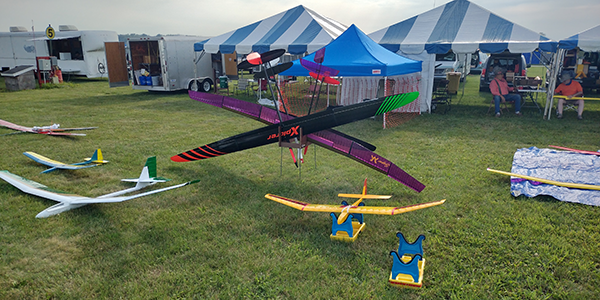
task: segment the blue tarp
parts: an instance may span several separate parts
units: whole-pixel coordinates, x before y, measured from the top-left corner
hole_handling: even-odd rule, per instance
[[[519,149],[515,153],[511,172],[534,177],[564,182],[594,185],[600,185],[600,156],[594,155],[548,149],[539,149],[535,147]],[[600,206],[600,191],[569,188],[526,180],[514,177],[511,177],[511,194],[516,197],[522,195],[529,197],[534,197],[540,195],[546,195],[551,196],[561,201],[577,203],[589,205]]]
[[[354,25],[351,25],[348,29],[337,38],[325,47],[325,56],[323,65],[340,71],[339,76],[393,76],[420,72],[422,62],[409,59],[389,51],[376,43]],[[281,73],[281,75],[294,76],[308,76],[308,71],[296,60],[291,68]],[[314,63],[314,53],[303,58]]]

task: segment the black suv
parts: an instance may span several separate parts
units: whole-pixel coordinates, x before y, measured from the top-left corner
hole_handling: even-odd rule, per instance
[[[494,77],[493,72],[494,67],[500,67],[506,72],[514,72],[516,76],[526,76],[527,68],[531,65],[527,65],[525,59],[523,55],[519,53],[512,53],[505,52],[501,53],[495,54],[490,54],[490,55],[482,68],[480,78],[480,91],[489,91],[489,85],[491,81]]]

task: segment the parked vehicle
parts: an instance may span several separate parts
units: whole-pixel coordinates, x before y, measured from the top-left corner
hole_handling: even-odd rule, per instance
[[[161,36],[153,37],[128,38],[127,56],[131,59],[128,62],[133,89],[155,91],[174,91],[184,89],[188,89],[206,92],[210,92],[214,82],[214,73],[210,53],[199,57],[194,50],[194,43],[201,41],[201,37],[185,36]]]
[[[575,80],[579,82],[584,90],[594,90],[592,89],[600,90],[600,54],[597,52],[585,52],[578,49],[573,49],[566,52],[563,62],[563,70],[571,70],[575,75]]]
[[[19,26],[10,27],[10,32],[0,32],[0,71],[10,69],[20,65],[27,65],[36,66],[36,57],[55,57],[58,66],[64,75],[70,74],[94,78],[106,76],[106,63],[104,43],[118,41],[118,33],[111,31],[94,31],[90,30],[80,31],[73,25],[60,25],[53,39],[49,39],[44,32],[33,32]]]
[[[466,74],[469,74],[470,68],[471,54],[456,54],[450,50],[447,54],[436,54],[435,68],[434,73],[434,79],[446,79],[446,73],[451,72],[461,72],[461,81],[465,79]]]
[[[489,56],[489,55],[478,50],[472,54],[471,61],[471,65],[469,74],[481,74],[481,72]]]
[[[527,76],[527,69],[531,65],[527,65],[524,56],[520,53],[514,53],[505,52],[501,53],[494,53],[489,56],[487,60],[482,69],[480,77],[480,91],[489,91],[489,85],[491,81],[494,77],[493,70],[496,67],[500,67],[506,72],[514,72],[516,76]],[[513,83],[509,82],[509,86]]]

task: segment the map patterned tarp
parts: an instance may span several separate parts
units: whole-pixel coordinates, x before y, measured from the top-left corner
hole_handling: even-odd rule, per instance
[[[534,177],[564,182],[594,185],[600,185],[600,156],[559,150],[547,149],[539,149],[535,147],[519,149],[515,152],[511,172]],[[596,206],[600,206],[600,191],[596,190],[589,190],[570,188],[531,181],[515,177],[511,177],[511,194],[516,197],[522,195],[529,197],[534,197],[540,195],[547,195],[561,201],[577,203]]]

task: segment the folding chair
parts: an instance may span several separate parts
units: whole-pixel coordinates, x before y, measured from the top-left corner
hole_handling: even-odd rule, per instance
[[[514,103],[514,101],[507,101],[505,102],[501,102],[500,105],[500,110],[501,114],[505,114],[504,113],[509,111],[508,108],[507,104],[512,103]],[[489,114],[490,110],[494,108],[495,107],[495,103],[493,95],[488,108],[487,114]]]
[[[449,81],[444,79],[440,80],[436,80],[434,83],[434,87],[432,95],[431,108],[432,111],[435,111],[440,104],[445,104],[446,106],[443,113],[445,113],[450,110],[451,100],[451,96],[448,90],[448,85]]]
[[[245,91],[247,95],[249,94],[248,90],[249,84],[249,79],[239,78],[237,84],[236,91]]]
[[[255,93],[256,93],[257,99],[259,99],[259,101],[262,97],[262,92],[268,90],[268,86],[267,88],[268,83],[266,79],[259,79],[259,84],[255,87],[253,88]]]

